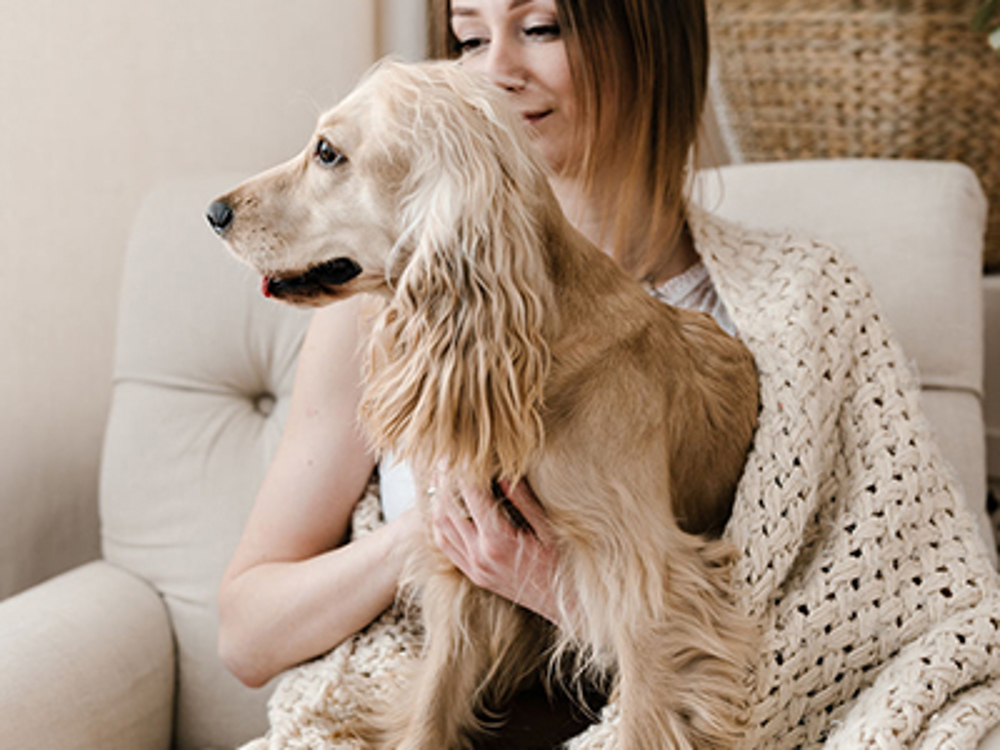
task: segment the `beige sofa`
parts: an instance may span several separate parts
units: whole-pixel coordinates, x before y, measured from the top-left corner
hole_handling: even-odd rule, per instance
[[[208,201],[238,178],[221,177],[172,183],[150,195],[134,225],[121,294],[113,403],[106,431],[100,498],[103,558],[0,603],[0,747],[123,750],[231,747],[264,731],[267,690],[250,691],[226,673],[216,656],[215,590],[282,430],[297,353],[309,315],[260,298],[256,279],[227,255],[201,218]],[[921,372],[926,408],[963,483],[986,540],[991,538],[984,508],[986,470],[982,410],[982,327],[980,262],[986,202],[975,178],[965,167],[942,163],[838,161],[728,167],[702,174],[698,200],[723,214],[765,225],[797,225],[848,249],[872,280],[885,312]],[[983,746],[998,747],[1000,737],[988,737]],[[4,504],[18,501],[0,494],[0,519]]]

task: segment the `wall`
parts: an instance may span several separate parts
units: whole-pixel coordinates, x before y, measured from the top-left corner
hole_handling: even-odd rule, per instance
[[[66,0],[0,0],[0,345],[0,593],[2,597],[98,554],[96,503],[100,445],[109,398],[116,304],[123,252],[131,219],[144,193],[155,183],[177,176],[229,171],[248,175],[301,149],[318,112],[344,94],[380,51],[379,29],[398,28],[377,12],[401,0],[299,0],[289,4],[274,0],[91,0],[83,4]]]
[[[381,0],[377,3],[376,16],[376,31],[380,54],[391,54],[406,60],[414,61],[426,58],[426,37],[425,32],[427,24],[426,3],[421,0]]]

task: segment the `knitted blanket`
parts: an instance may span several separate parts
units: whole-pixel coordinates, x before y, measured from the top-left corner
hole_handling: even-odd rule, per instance
[[[919,385],[861,273],[834,248],[794,235],[750,231],[693,209],[691,219],[696,245],[740,334],[755,356],[762,384],[759,426],[726,534],[742,553],[734,571],[736,588],[747,611],[764,624],[753,688],[752,720],[744,745],[749,750],[827,746],[833,748],[975,748],[983,733],[1000,720],[1000,586],[950,468],[944,463],[919,404]],[[363,632],[324,658],[289,672],[270,702],[271,732],[244,750],[328,750],[359,747],[351,738],[357,708],[369,694],[381,694],[396,681],[400,665],[415,656],[421,639],[416,617],[395,606]],[[594,726],[568,743],[568,750],[616,748],[617,706],[611,703]],[[378,500],[372,489],[354,516],[358,533],[378,523]]]

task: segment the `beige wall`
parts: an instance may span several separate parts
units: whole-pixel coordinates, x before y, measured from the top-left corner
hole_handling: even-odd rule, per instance
[[[390,54],[408,60],[420,60],[426,56],[426,42],[425,31],[427,23],[425,0],[378,0],[376,10],[376,22],[378,45],[382,54]]]
[[[370,0],[109,0],[0,0],[0,395],[0,598],[98,553],[96,502],[99,452],[109,397],[115,314],[122,255],[131,219],[145,191],[155,183],[176,176],[226,171],[248,174],[289,156],[302,146],[316,114],[344,93],[380,51],[377,35],[387,24]]]

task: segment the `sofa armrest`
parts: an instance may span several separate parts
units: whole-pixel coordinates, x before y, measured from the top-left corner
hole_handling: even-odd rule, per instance
[[[87,564],[0,603],[0,725],[4,747],[121,750],[167,750],[171,744],[174,686],[174,652],[170,625],[161,599],[145,582],[103,561]]]

